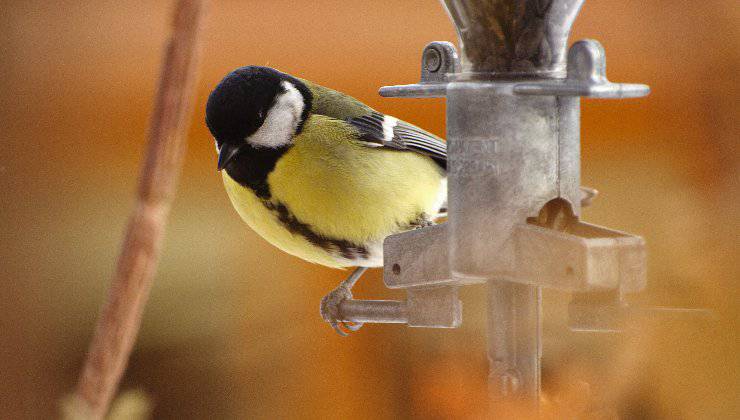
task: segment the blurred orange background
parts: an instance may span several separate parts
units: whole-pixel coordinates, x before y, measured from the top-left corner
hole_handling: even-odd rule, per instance
[[[203,63],[186,164],[168,228],[164,252],[139,339],[121,388],[144,391],[155,418],[478,418],[485,411],[485,288],[474,285],[463,289],[464,326],[455,330],[410,329],[402,326],[367,326],[350,338],[339,338],[319,318],[318,303],[347,273],[305,263],[273,248],[245,226],[230,205],[215,168],[214,145],[204,124],[204,104],[210,90],[230,70],[246,64],[268,65],[348,93],[378,109],[444,135],[443,100],[382,99],[377,87],[418,81],[421,48],[431,40],[457,40],[442,7],[436,1],[213,1],[207,22]],[[545,395],[562,418],[735,418],[739,417],[737,361],[738,204],[738,86],[740,9],[735,1],[586,1],[570,39],[595,38],[605,45],[610,80],[651,84],[653,94],[640,100],[582,102],[583,183],[602,192],[583,219],[645,236],[649,250],[649,287],[638,299],[642,304],[714,308],[715,322],[647,323],[628,335],[571,334],[565,326],[566,293],[545,292]],[[113,267],[132,200],[172,4],[168,1],[25,1],[0,1],[1,62],[0,264],[3,295],[0,312],[0,410],[6,418],[55,418],[61,398],[73,389]],[[359,298],[402,298],[384,288],[379,270],[372,270],[355,290]]]

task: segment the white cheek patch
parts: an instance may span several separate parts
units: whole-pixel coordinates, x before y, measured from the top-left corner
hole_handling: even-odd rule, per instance
[[[304,108],[304,100],[302,95],[293,84],[287,81],[283,81],[282,85],[285,91],[279,94],[274,104],[268,112],[263,124],[254,134],[246,139],[252,145],[258,147],[275,148],[286,145],[290,143],[300,121]]]

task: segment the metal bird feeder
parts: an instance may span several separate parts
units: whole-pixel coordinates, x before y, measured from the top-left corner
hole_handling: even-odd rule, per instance
[[[567,49],[568,32],[584,0],[446,0],[442,1],[459,35],[460,53],[448,42],[431,42],[422,53],[421,81],[417,84],[382,87],[379,94],[388,97],[443,97],[447,99],[449,217],[446,223],[388,237],[384,244],[384,282],[388,288],[407,290],[408,301],[346,300],[340,304],[340,315],[345,321],[406,323],[410,326],[443,328],[460,326],[463,310],[457,294],[458,286],[487,282],[488,298],[488,357],[490,361],[490,387],[493,398],[514,398],[538,405],[540,382],[542,287],[574,292],[570,311],[571,328],[582,330],[614,330],[625,307],[622,296],[642,290],[646,284],[646,256],[644,242],[640,237],[580,221],[583,194],[580,187],[580,97],[625,98],[647,96],[649,87],[641,84],[615,84],[606,79],[604,50],[596,40],[579,41]]]

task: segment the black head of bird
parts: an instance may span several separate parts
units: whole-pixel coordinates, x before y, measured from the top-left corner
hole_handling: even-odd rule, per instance
[[[250,66],[237,69],[226,76],[217,86],[210,95],[206,107],[206,123],[214,137],[219,153],[218,170],[226,169],[238,154],[247,149],[279,149],[287,147],[295,134],[299,133],[311,110],[312,95],[307,86],[301,81],[289,75],[267,67]]]

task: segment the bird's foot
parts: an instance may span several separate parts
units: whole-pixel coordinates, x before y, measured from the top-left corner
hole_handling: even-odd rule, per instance
[[[430,217],[425,213],[421,213],[418,217],[409,224],[409,226],[412,230],[425,228],[434,225],[434,223]]]
[[[354,332],[358,330],[362,327],[363,323],[355,323],[344,321],[340,321],[340,315],[339,306],[343,301],[352,299],[352,294],[350,288],[343,284],[341,284],[321,299],[321,303],[320,310],[322,318],[331,325],[334,330],[341,336],[347,336],[350,332]]]

